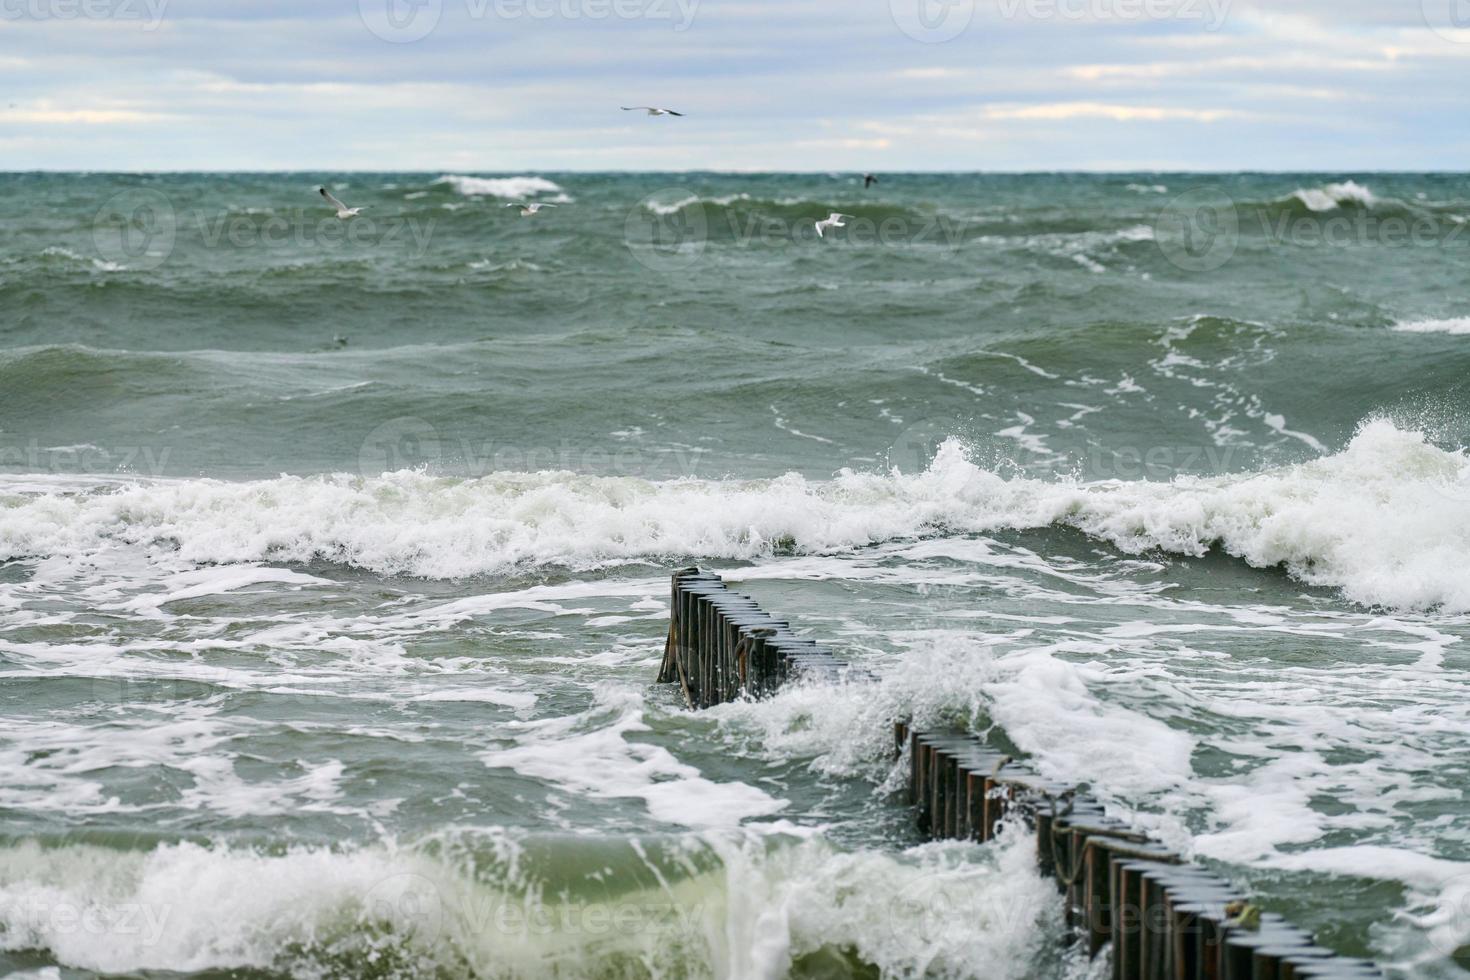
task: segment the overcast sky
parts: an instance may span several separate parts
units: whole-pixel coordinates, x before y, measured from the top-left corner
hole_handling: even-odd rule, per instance
[[[1470,152],[1465,86],[1470,80],[1470,0],[0,0],[0,169],[183,170],[361,169],[454,171],[599,170],[1027,170],[1078,169],[1466,170]],[[618,107],[648,102],[688,113],[682,120],[620,112]]]

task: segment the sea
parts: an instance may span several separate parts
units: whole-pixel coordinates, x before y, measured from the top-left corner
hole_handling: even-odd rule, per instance
[[[893,721],[971,729],[1228,878],[1338,951],[1375,960],[1396,978],[1467,977],[1470,951],[1470,178],[1462,174],[897,174],[648,173],[0,174],[0,974],[22,978],[1067,978],[1109,976],[1070,945],[1059,899],[1022,826],[986,845],[925,840],[905,804]],[[656,679],[668,625],[670,573],[703,566],[873,675],[694,712]],[[340,221],[318,187],[363,211]]]

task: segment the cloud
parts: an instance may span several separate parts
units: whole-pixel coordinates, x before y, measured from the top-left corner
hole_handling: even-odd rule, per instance
[[[1211,123],[1224,119],[1237,119],[1250,118],[1252,114],[1240,110],[1226,109],[1196,109],[1179,107],[1140,106],[1084,102],[1065,102],[1024,105],[992,106],[983,110],[984,119],[992,120],[1054,121],[1080,119],[1104,119],[1119,122],[1148,122],[1183,121]]]
[[[396,44],[373,34],[355,0],[170,0],[153,30],[143,20],[0,20],[0,134],[15,168],[501,170],[545,168],[646,169],[1052,169],[1168,163],[1199,168],[1321,169],[1462,167],[1467,139],[1445,134],[1457,106],[1470,39],[1426,24],[1415,3],[1387,6],[1379,0],[1296,0],[1288,12],[1265,0],[1234,0],[1218,27],[1179,17],[1103,22],[1032,15],[1047,5],[977,3],[972,23],[944,43],[925,43],[905,34],[879,0],[596,0],[536,0],[550,16],[509,15],[493,0],[440,0],[438,18],[421,40]],[[689,113],[681,120],[630,119],[616,106],[666,102]],[[1351,115],[1323,111],[1330,102],[1352,103]],[[587,16],[601,9],[641,12],[639,16]]]

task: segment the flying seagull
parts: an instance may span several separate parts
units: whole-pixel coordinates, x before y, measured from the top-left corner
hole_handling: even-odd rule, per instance
[[[336,210],[336,215],[339,219],[346,220],[356,216],[365,208],[361,207],[349,208],[323,187],[318,187],[319,192]]]
[[[865,173],[863,176],[865,190],[874,184],[879,182],[878,177],[870,173]]]
[[[509,203],[504,207],[519,208],[521,217],[530,217],[535,215],[544,208],[553,208],[557,205],[546,203],[535,202],[531,203]]]
[[[840,228],[847,227],[842,219],[847,218],[852,218],[852,216],[834,212],[825,220],[815,222],[815,226],[819,236],[824,238],[826,229],[835,227]]]
[[[647,106],[635,106],[633,107],[619,107],[624,111],[636,111],[641,110],[646,112],[650,116],[661,116],[668,115],[681,117],[685,114],[670,109]]]

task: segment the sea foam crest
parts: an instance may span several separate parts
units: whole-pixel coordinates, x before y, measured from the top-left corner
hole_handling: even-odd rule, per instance
[[[279,853],[181,843],[131,853],[79,843],[46,850],[31,842],[0,848],[0,932],[8,949],[42,949],[67,966],[106,973],[266,970],[299,976],[651,976],[772,977],[788,975],[800,958],[824,947],[845,950],[889,976],[935,975],[1020,980],[1036,972],[1061,930],[1054,890],[1036,871],[1034,845],[1020,833],[986,857],[968,844],[931,845],[903,854],[880,851],[840,852],[817,837],[772,837],[754,831],[685,838],[660,845],[606,843],[607,860],[633,861],[628,888],[601,887],[584,896],[537,880],[537,859],[509,837],[490,842],[504,860],[447,860],[406,849],[294,847]]]
[[[1395,608],[1470,611],[1470,461],[1465,452],[1440,449],[1423,435],[1378,419],[1363,425],[1345,450],[1305,463],[1258,473],[1152,482],[1005,479],[970,462],[961,443],[948,441],[926,471],[912,474],[845,471],[822,482],[794,474],[766,480],[648,480],[557,472],[499,473],[466,481],[404,470],[367,479],[343,475],[237,483],[199,479],[60,493],[0,494],[0,558],[55,556],[82,559],[120,543],[196,563],[326,560],[389,574],[452,578],[549,565],[585,568],[653,558],[754,559],[780,551],[835,551],[923,535],[1071,526],[1128,552],[1159,551],[1196,557],[1216,548],[1258,567],[1282,566],[1304,583],[1339,588],[1354,602]]]
[[[492,178],[458,175],[443,175],[433,183],[449,185],[460,194],[468,196],[492,196],[500,198],[515,199],[527,198],[542,194],[559,193],[563,188],[551,180],[537,176],[523,176]]]
[[[1379,200],[1368,188],[1350,180],[1344,182],[1327,184],[1321,187],[1297,189],[1291,196],[1314,212],[1323,212],[1333,210],[1345,204],[1355,204],[1371,209]]]
[[[1470,317],[1429,319],[1399,322],[1392,328],[1398,332],[1421,333],[1438,333],[1456,335],[1470,334]]]

